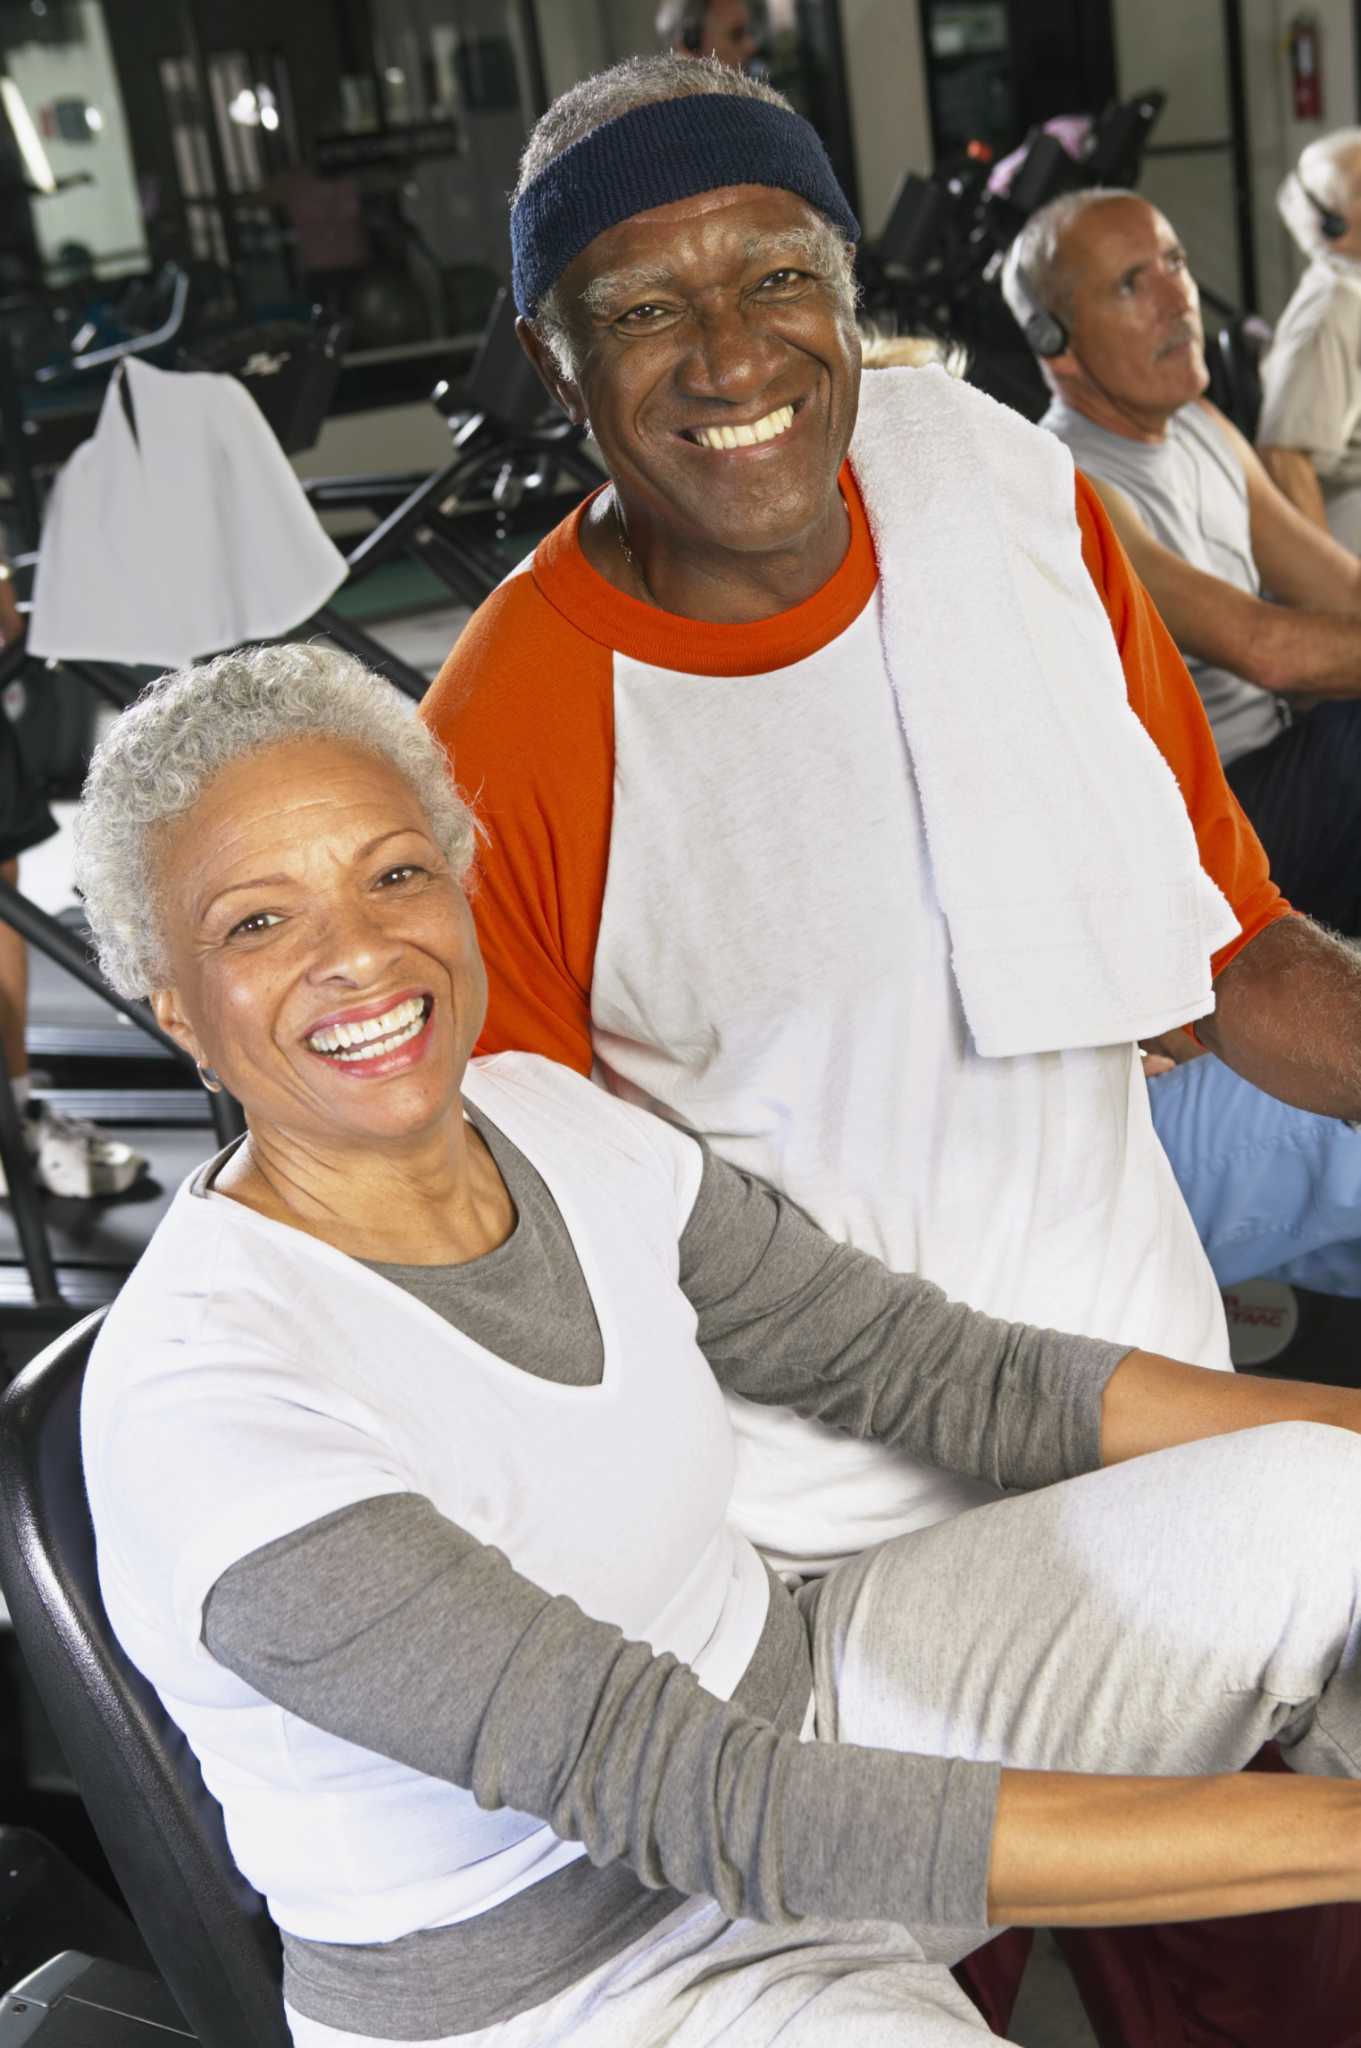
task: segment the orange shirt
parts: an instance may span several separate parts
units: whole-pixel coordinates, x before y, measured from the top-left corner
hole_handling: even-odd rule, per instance
[[[580,507],[542,542],[530,564],[500,587],[475,614],[426,697],[421,712],[449,751],[457,780],[488,828],[473,905],[492,992],[480,1052],[530,1049],[588,1073],[591,1067],[590,992],[609,854],[614,775],[613,666],[615,652],[655,667],[702,674],[757,676],[808,657],[849,627],[871,597],[878,574],[864,508],[848,468],[840,480],[853,523],[850,548],[838,571],[803,604],[751,625],[717,625],[672,615],[623,595],[591,568],[579,547]],[[1075,499],[1085,562],[1112,624],[1133,709],[1170,765],[1192,819],[1203,867],[1225,894],[1243,929],[1214,959],[1214,974],[1288,906],[1271,880],[1264,851],[1225,780],[1207,719],[1180,655],[1132,568],[1093,489],[1079,474]]]

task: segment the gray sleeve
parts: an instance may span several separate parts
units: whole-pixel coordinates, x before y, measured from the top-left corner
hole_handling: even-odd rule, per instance
[[[1005,1322],[948,1300],[940,1289],[916,1275],[896,1274],[868,1254],[834,1242],[784,1195],[707,1152],[701,1185],[681,1242],[680,1283],[697,1312],[699,1343],[725,1389],[909,1451],[939,1467],[1018,1490],[1043,1486],[1099,1467],[1101,1399],[1107,1380],[1131,1347]]]
[[[204,1608],[203,1639],[211,1654],[260,1693],[314,1726],[471,1791],[483,1809],[510,1808],[542,1819],[563,1839],[581,1841],[597,1866],[623,1858],[647,1886],[712,1896],[728,1914],[770,1921],[809,1915],[983,1928],[998,1766],[801,1741],[706,1693],[687,1668],[543,1591],[417,1495],[388,1495],[341,1510],[240,1560],[217,1581]]]

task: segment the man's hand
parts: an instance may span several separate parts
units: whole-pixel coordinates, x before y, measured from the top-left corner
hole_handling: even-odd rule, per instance
[[[1305,1109],[1351,1121],[1361,1120],[1361,953],[1301,915],[1277,919],[1243,948],[1215,980],[1216,1011],[1196,1024],[1200,1040],[1240,1074],[1270,1094]]]

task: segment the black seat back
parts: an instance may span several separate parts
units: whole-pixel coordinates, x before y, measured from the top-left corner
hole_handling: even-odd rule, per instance
[[[127,1660],[113,1635],[101,1598],[80,1454],[80,1403],[85,1367],[103,1315],[101,1310],[62,1335],[28,1366],[0,1400],[0,1578],[23,1655],[125,1897],[161,1973],[203,2048],[291,2048],[282,2004],[278,1937],[262,1900],[236,1869],[227,1844],[221,1811],[204,1786],[196,1758],[150,1686]]]
[[[1250,441],[1255,440],[1262,406],[1261,361],[1271,343],[1272,332],[1265,322],[1253,315],[1237,315],[1218,331],[1217,342],[1223,385],[1223,409]]]
[[[499,290],[489,313],[477,351],[459,393],[460,404],[475,412],[485,414],[500,431],[514,435],[531,432],[551,402],[533,366],[518,342],[516,331],[517,310],[509,292],[504,287]]]

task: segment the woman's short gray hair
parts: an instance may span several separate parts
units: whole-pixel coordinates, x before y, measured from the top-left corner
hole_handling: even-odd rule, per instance
[[[565,150],[606,123],[642,107],[694,95],[723,94],[757,100],[794,112],[790,101],[774,87],[712,57],[705,58],[669,53],[627,59],[582,81],[561,95],[540,119],[528,138],[511,201],[512,207],[530,183]],[[576,349],[569,314],[556,284],[541,296],[531,323],[565,376],[576,374]],[[828,221],[819,250],[849,311],[854,309],[858,295],[854,272],[854,246]]]
[[[451,782],[448,763],[436,740],[395,688],[350,656],[313,644],[251,646],[160,677],[119,718],[93,754],[76,821],[76,876],[104,975],[116,992],[133,999],[169,985],[169,971],[163,932],[163,892],[157,841],[163,828],[190,810],[216,776],[242,757],[275,745],[308,738],[348,742],[388,760],[417,796],[455,876],[463,881],[472,859],[477,828],[473,813]]]
[[[1321,208],[1345,212],[1352,204],[1361,185],[1361,128],[1340,129],[1305,146],[1296,169],[1289,173],[1277,191],[1277,211],[1303,254],[1312,259],[1329,255],[1335,242],[1324,234]]]

